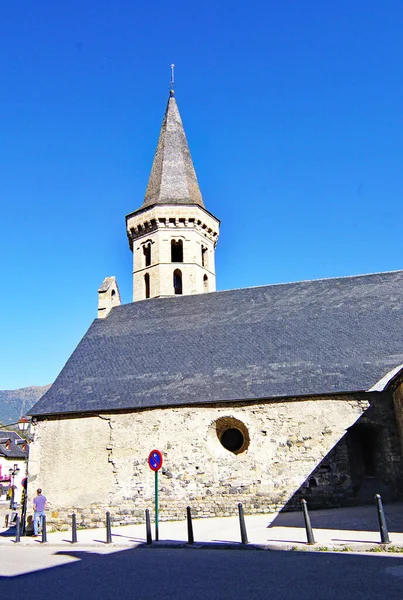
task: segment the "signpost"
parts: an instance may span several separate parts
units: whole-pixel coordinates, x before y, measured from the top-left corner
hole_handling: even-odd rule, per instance
[[[155,449],[150,452],[148,459],[148,463],[150,468],[155,474],[155,540],[157,541],[159,540],[158,521],[158,472],[162,465],[163,459],[161,452]]]

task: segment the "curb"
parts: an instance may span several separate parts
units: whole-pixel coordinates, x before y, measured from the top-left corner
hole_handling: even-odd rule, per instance
[[[190,544],[184,541],[159,541],[147,546],[145,542],[127,542],[111,543],[90,541],[73,543],[69,541],[48,542],[34,541],[21,539],[20,543],[15,542],[15,539],[10,537],[7,541],[0,540],[0,546],[10,546],[35,548],[36,547],[60,548],[81,551],[90,548],[100,548],[117,550],[134,548],[149,549],[163,549],[214,550],[269,551],[283,551],[287,552],[294,551],[300,552],[339,553],[347,554],[352,553],[370,553],[382,555],[403,555],[403,546],[388,544],[360,543],[337,545],[322,545],[318,543],[311,545],[305,544],[281,543],[259,544],[255,543],[243,544],[239,542],[197,542]],[[389,551],[388,547],[397,548],[398,552]]]

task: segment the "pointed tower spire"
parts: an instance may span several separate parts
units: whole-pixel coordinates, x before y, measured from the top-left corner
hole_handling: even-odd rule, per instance
[[[219,220],[205,209],[182,123],[172,87],[174,82],[172,71],[171,87],[168,101],[143,205],[138,209],[126,216],[126,227],[129,244],[133,254],[133,300],[203,293],[215,291],[216,287],[215,264],[215,250],[219,234]]]
[[[156,204],[197,205],[204,208],[204,205],[180,115],[174,94],[175,90],[171,89],[161,129],[157,147],[142,208]]]

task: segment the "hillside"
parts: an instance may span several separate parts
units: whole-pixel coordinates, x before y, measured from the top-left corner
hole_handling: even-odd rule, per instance
[[[51,384],[43,386],[32,386],[15,390],[0,390],[0,423],[7,424],[17,422],[21,416],[25,415],[27,412],[49,388]]]

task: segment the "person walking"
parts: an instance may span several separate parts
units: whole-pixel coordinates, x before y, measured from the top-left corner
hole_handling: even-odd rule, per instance
[[[37,496],[33,499],[34,517],[34,537],[38,535],[38,526],[40,521],[42,527],[42,517],[45,516],[45,510],[47,502],[47,498],[42,494],[42,489],[38,487],[37,492]]]

